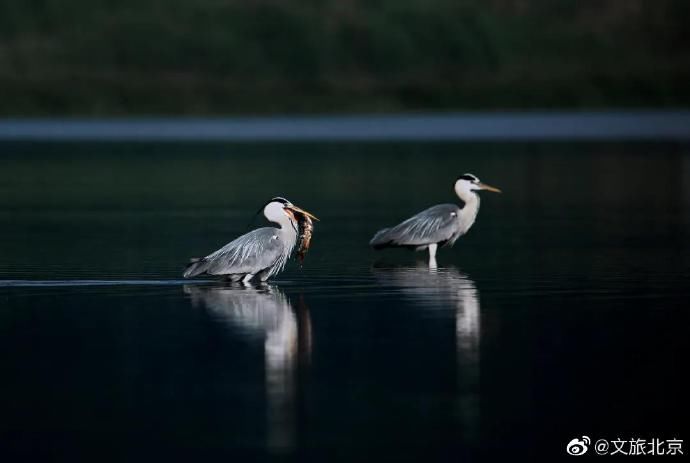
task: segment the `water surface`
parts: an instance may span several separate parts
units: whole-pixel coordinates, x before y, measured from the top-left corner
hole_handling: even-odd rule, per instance
[[[687,301],[690,294],[690,152],[687,145],[669,144],[246,144],[4,144],[0,145],[0,339],[0,456],[3,461],[132,461],[246,458],[312,461],[383,459],[457,461],[472,457],[564,455],[566,442],[583,434],[598,438],[681,438],[687,401]],[[257,207],[274,195],[283,195],[321,218],[303,268],[294,262],[267,286],[244,288],[207,280],[183,281],[180,272],[189,257],[207,254],[246,230]],[[453,201],[452,181],[466,171],[505,190],[503,195],[484,194],[477,224],[452,248],[439,251],[439,269],[429,269],[419,255],[407,251],[375,253],[366,244],[373,232],[431,204]]]

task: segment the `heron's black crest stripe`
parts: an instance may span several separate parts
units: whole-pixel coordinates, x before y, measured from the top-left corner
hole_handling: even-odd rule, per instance
[[[478,178],[471,174],[465,174],[461,176],[455,181],[460,180],[464,180],[472,182],[478,182],[479,180]]]
[[[266,206],[272,202],[279,202],[283,204],[284,205],[290,204],[290,203],[287,199],[280,197],[274,197],[262,205],[257,211],[254,215],[249,223],[248,222],[247,228],[249,228],[253,223],[257,216],[263,211]]]

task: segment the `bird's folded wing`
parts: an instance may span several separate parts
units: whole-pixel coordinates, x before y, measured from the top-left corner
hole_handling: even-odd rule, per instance
[[[419,245],[449,241],[458,230],[458,215],[460,210],[455,204],[440,204],[429,208],[421,212],[386,231],[386,239],[393,244],[406,246]]]
[[[204,258],[206,265],[206,273],[212,275],[256,273],[273,265],[282,255],[283,249],[277,228],[266,227],[257,229],[239,237],[215,252]]]

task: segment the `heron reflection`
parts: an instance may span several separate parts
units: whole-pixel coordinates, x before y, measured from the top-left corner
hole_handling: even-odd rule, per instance
[[[481,326],[479,293],[473,280],[454,267],[430,267],[425,263],[420,263],[413,267],[375,267],[373,271],[377,279],[381,284],[394,287],[417,307],[446,307],[453,311],[455,328],[456,363],[459,413],[463,418],[468,439],[476,439],[479,428],[479,398]]]
[[[311,325],[308,310],[302,302],[294,309],[283,292],[275,286],[265,285],[257,287],[234,285],[213,285],[209,286],[187,285],[183,289],[190,297],[193,305],[205,308],[212,317],[246,333],[252,337],[257,336],[263,338],[266,386],[268,437],[268,448],[277,451],[289,451],[294,448],[296,439],[296,390],[297,372],[300,366],[308,364],[311,352]]]

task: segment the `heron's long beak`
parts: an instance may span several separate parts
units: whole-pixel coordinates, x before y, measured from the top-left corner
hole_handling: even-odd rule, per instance
[[[501,190],[497,188],[484,183],[479,183],[479,187],[480,189],[497,193],[502,193],[502,191]]]
[[[286,209],[303,214],[312,219],[316,221],[320,220],[312,214],[294,205],[289,205],[291,206],[286,206]]]

